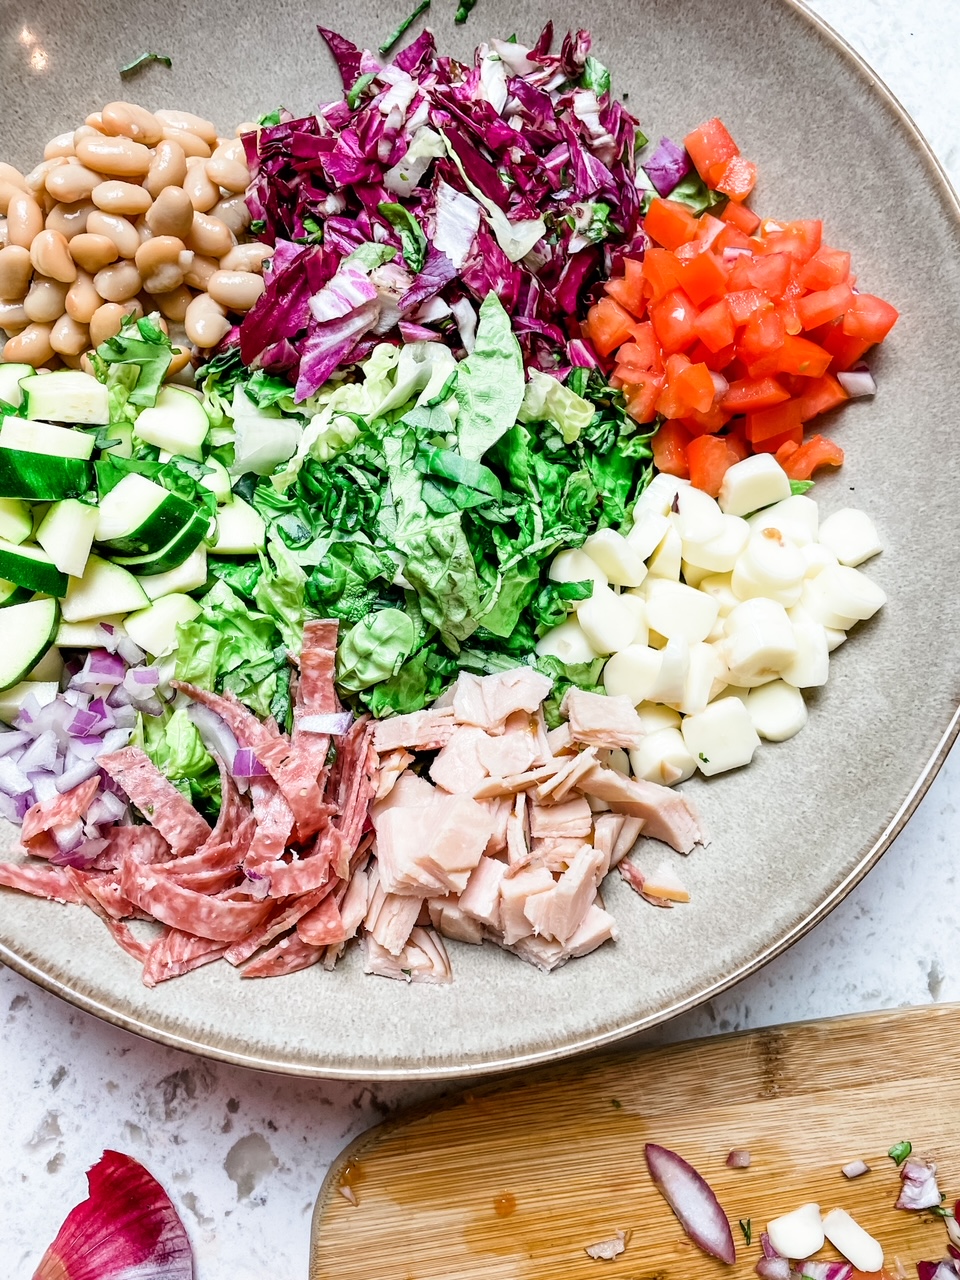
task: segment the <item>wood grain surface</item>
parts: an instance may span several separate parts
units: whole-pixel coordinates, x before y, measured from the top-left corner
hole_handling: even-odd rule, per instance
[[[751,1277],[760,1254],[758,1238],[767,1220],[810,1200],[847,1209],[883,1243],[888,1268],[899,1258],[912,1279],[916,1259],[943,1257],[947,1241],[943,1222],[933,1215],[894,1210],[900,1180],[886,1150],[902,1138],[939,1163],[939,1185],[951,1204],[960,1191],[960,1005],[941,1005],[788,1026],[647,1051],[588,1057],[459,1093],[385,1123],[357,1139],[331,1168],[318,1199],[313,1226],[310,1280],[699,1280],[717,1276]],[[642,1149],[649,1140],[677,1150],[709,1180],[731,1220],[739,1256],[732,1269],[707,1257],[691,1244],[648,1177]],[[591,1260],[584,1248],[620,1231],[631,1232],[626,1251],[613,1261]],[[753,1159],[747,1170],[727,1169],[725,1159],[732,1148],[747,1148]],[[872,1172],[851,1182],[841,1175],[841,1166],[861,1157]],[[738,1220],[751,1221],[753,1243],[747,1247]],[[356,1206],[341,1193],[350,1186]]]

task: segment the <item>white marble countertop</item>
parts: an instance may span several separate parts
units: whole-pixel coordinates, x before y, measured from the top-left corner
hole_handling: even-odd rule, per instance
[[[259,1280],[267,1274],[306,1278],[311,1208],[326,1168],[347,1140],[404,1102],[442,1088],[306,1082],[262,1075],[206,1061],[135,1038],[74,1009],[0,968],[0,1071],[4,1141],[0,1153],[0,1198],[4,1205],[3,1250],[11,1278],[29,1276],[69,1207],[85,1195],[84,1171],[110,1146],[143,1160],[177,1201],[195,1246],[198,1280]],[[856,1011],[960,998],[960,925],[955,909],[956,812],[960,799],[960,747],[947,762],[908,827],[869,876],[824,923],[784,955],[716,1000],[646,1037],[665,1040]],[[912,114],[959,186],[960,172],[955,123],[960,120],[960,83],[955,74],[955,52],[960,46],[960,7],[951,0],[815,0],[814,7],[862,53]]]

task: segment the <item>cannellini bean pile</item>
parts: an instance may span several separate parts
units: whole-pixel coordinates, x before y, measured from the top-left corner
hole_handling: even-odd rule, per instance
[[[257,126],[242,123],[232,138],[219,137],[213,123],[179,110],[148,111],[135,104],[118,100],[89,116],[80,127],[53,138],[45,148],[43,161],[27,175],[0,162],[0,326],[8,335],[2,359],[46,367],[58,362],[80,368],[82,354],[117,333],[124,317],[159,310],[166,324],[181,327],[195,348],[213,348],[263,292],[262,269],[272,251],[262,244],[242,241],[251,220],[243,197],[250,178],[240,137]],[[192,352],[185,346],[169,371],[173,375],[189,362]]]

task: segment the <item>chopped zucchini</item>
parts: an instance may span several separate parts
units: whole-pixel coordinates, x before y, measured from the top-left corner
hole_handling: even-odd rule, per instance
[[[202,460],[202,444],[209,430],[209,421],[200,400],[187,389],[167,386],[159,392],[155,406],[142,409],[134,423],[134,433],[142,441],[174,454],[179,454],[198,461]]]
[[[173,652],[177,647],[177,627],[190,621],[201,612],[200,605],[186,594],[175,593],[161,597],[148,607],[128,615],[125,621],[125,628],[130,638],[151,656],[161,657]]]
[[[74,577],[82,577],[90,552],[98,520],[97,508],[75,499],[66,499],[50,505],[37,531],[36,540],[43,547],[60,571]]]
[[[0,401],[14,409],[18,409],[22,403],[23,393],[20,384],[20,380],[35,375],[35,370],[31,365],[16,363],[0,364]]]
[[[29,600],[34,593],[29,589],[4,579],[0,579],[0,609]]]
[[[0,721],[13,726],[27,696],[34,695],[41,707],[55,700],[59,689],[58,683],[53,681],[42,681],[24,680],[0,691]]]
[[[219,509],[217,517],[217,539],[212,549],[216,555],[229,555],[252,554],[264,548],[266,543],[266,528],[263,519],[255,509],[241,499],[234,497],[231,502]]]
[[[224,466],[213,457],[208,457],[203,464],[211,469],[209,473],[204,475],[200,481],[201,486],[213,492],[219,505],[229,502],[231,498],[231,482],[229,474]]]
[[[33,681],[54,681],[59,682],[63,673],[64,665],[63,659],[59,649],[54,642],[28,674],[27,679]]]
[[[63,458],[90,460],[94,447],[94,437],[87,433],[38,421],[28,421],[20,418],[7,416],[0,426],[0,447]]]
[[[83,649],[104,647],[104,635],[100,628],[109,624],[116,631],[124,632],[124,614],[113,614],[77,622],[67,622],[61,618],[56,634],[55,643],[61,648],[74,648]]]
[[[163,573],[137,576],[140,584],[151,600],[156,600],[163,596],[176,592],[188,592],[204,586],[208,577],[206,545],[201,544],[178,566]]]
[[[63,618],[70,623],[96,619],[145,607],[148,603],[148,599],[134,576],[121,566],[91,554],[83,578],[70,580],[62,606]]]
[[[30,510],[21,500],[13,498],[0,498],[0,536],[10,542],[16,544],[24,541],[31,536],[33,526],[33,522]]]
[[[133,428],[131,423],[125,421],[109,425],[108,438],[117,442],[102,449],[100,453],[126,459],[132,458],[133,452]]]
[[[137,473],[127,475],[101,499],[95,540],[106,545],[111,551],[124,556],[140,556],[153,554],[166,546],[191,523],[195,514],[194,507],[183,498]]]
[[[210,530],[210,519],[205,513],[195,513],[190,522],[183,528],[160,550],[149,554],[134,556],[113,556],[116,562],[138,573],[161,574],[180,565],[203,543]]]
[[[59,614],[57,601],[45,597],[9,607],[4,614],[4,641],[0,655],[0,689],[8,689],[17,684],[33,669],[50,646],[56,631]]]
[[[40,547],[24,544],[16,545],[0,539],[0,576],[32,591],[58,597],[66,592],[68,579],[66,573],[60,570],[47,552]],[[4,626],[8,624],[9,614],[4,620]]]
[[[101,425],[109,424],[110,416],[107,386],[90,374],[81,371],[64,370],[52,373],[24,377],[20,383],[26,418],[32,419],[74,424]]]
[[[0,496],[37,501],[79,497],[91,490],[93,482],[93,470],[90,463],[81,459],[64,457],[28,450],[0,446]]]

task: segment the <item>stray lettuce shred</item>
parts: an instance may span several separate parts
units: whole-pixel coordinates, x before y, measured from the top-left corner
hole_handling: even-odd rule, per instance
[[[384,55],[388,54],[409,28],[422,14],[430,8],[431,0],[423,0],[413,12],[399,24],[395,30],[389,35],[379,47],[379,54]]]
[[[133,75],[151,63],[160,63],[169,69],[172,68],[172,58],[168,55],[152,52],[144,52],[126,64],[122,65],[119,69],[120,76],[124,78]]]
[[[196,807],[202,811],[214,814],[219,810],[221,798],[220,776],[216,762],[204,745],[195,726],[187,715],[185,707],[159,716],[139,715],[132,740],[133,745],[140,747],[181,793]]]

